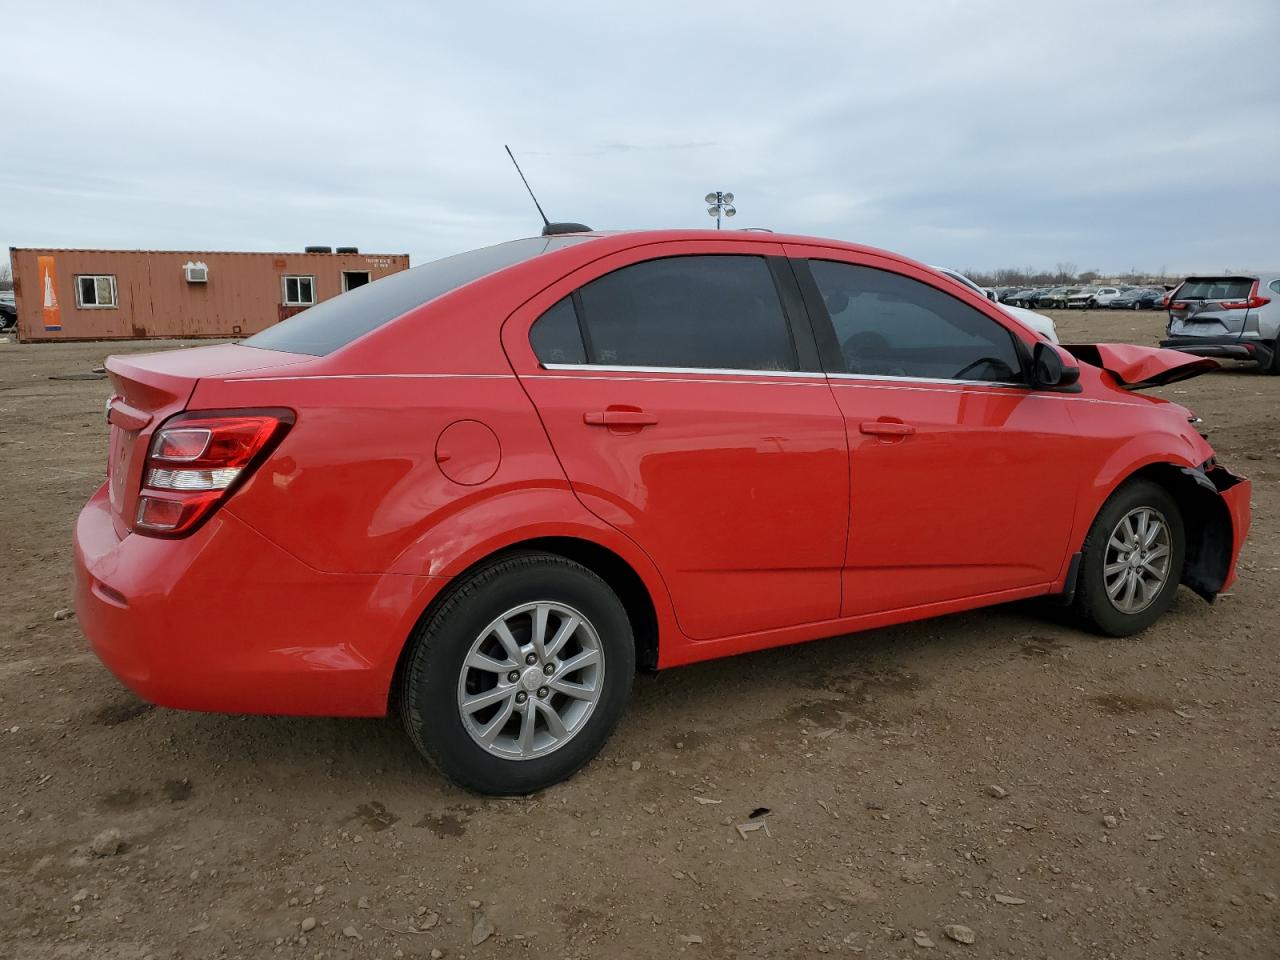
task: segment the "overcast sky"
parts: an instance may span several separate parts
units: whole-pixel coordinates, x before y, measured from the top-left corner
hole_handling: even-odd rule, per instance
[[[1105,271],[1280,266],[1280,2],[1273,0],[1059,2],[1006,0],[791,3],[405,3],[22,4],[0,0],[0,246],[293,250],[314,242],[412,254],[414,262],[537,232],[540,223],[501,146],[510,142],[550,217],[611,229],[712,225],[701,199],[711,189],[733,190],[740,213],[732,223],[867,242],[955,268],[1050,267],[1061,260]]]

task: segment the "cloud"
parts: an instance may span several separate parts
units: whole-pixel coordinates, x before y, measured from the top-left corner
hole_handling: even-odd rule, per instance
[[[701,201],[708,189],[732,189],[740,212],[734,223],[876,243],[927,261],[977,267],[1070,261],[1112,270],[1138,266],[1203,269],[1275,259],[1273,238],[1280,215],[1280,132],[1271,121],[1280,92],[1280,61],[1269,48],[1280,25],[1280,7],[1271,0],[1226,0],[1211,9],[1193,2],[923,2],[897,5],[728,3],[473,5],[315,3],[124,4],[86,16],[81,4],[50,2],[9,17],[0,74],[9,108],[0,185],[0,245],[296,249],[307,243],[355,243],[368,250],[412,253],[415,262],[537,231],[537,217],[501,146],[510,142],[549,215],[607,228],[711,225]]]

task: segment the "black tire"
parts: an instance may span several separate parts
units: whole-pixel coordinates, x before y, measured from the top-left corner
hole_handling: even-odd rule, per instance
[[[1280,375],[1280,339],[1278,339],[1271,344],[1272,348],[1272,356],[1269,364],[1265,369],[1268,374],[1273,375]]]
[[[1146,480],[1134,480],[1124,485],[1111,495],[1100,510],[1085,540],[1073,606],[1076,617],[1087,627],[1102,634],[1115,637],[1131,636],[1144,630],[1162,616],[1173,602],[1180,580],[1185,557],[1186,541],[1184,524],[1176,501],[1163,487]],[[1139,507],[1149,507],[1159,512],[1165,520],[1170,534],[1170,561],[1168,575],[1162,587],[1146,608],[1137,613],[1127,613],[1117,608],[1108,597],[1103,574],[1108,542],[1122,519]]]
[[[1133,304],[1133,309],[1136,311],[1140,309],[1142,305],[1141,301],[1135,300]]]
[[[535,792],[570,777],[593,758],[607,742],[624,710],[635,674],[635,648],[631,625],[619,598],[601,578],[583,566],[554,554],[528,552],[507,555],[474,571],[455,587],[414,633],[402,676],[399,702],[402,721],[416,749],[448,778],[464,788],[489,795],[520,795]],[[579,730],[551,753],[531,759],[505,759],[486,751],[472,737],[464,725],[458,701],[459,678],[472,644],[486,627],[505,612],[525,604],[544,601],[563,603],[581,613],[598,635],[605,666],[599,699]]]

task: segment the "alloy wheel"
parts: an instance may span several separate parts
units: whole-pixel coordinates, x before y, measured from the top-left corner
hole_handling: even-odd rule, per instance
[[[1111,605],[1119,612],[1132,615],[1144,610],[1159,596],[1169,577],[1172,548],[1170,529],[1167,521],[1161,512],[1147,505],[1130,510],[1114,528],[1107,542],[1103,571],[1105,590]]]
[[[474,640],[462,665],[457,688],[457,703],[464,726],[474,742],[491,755],[510,760],[530,760],[556,752],[585,727],[603,691],[605,660],[599,635],[584,615],[563,603],[539,601],[512,608],[491,622]]]

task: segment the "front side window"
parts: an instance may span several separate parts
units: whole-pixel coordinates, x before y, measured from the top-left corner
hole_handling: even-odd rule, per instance
[[[80,275],[76,277],[77,285],[77,305],[82,308],[111,308],[117,306],[116,291],[116,278],[112,275]]]
[[[893,272],[839,262],[812,260],[808,264],[833,324],[846,374],[1013,383],[1025,380],[1012,334],[995,320],[937,288]]]
[[[792,371],[797,369],[796,353],[769,267],[763,257],[732,255],[696,255],[660,259],[633,264],[596,279],[579,290],[591,364],[643,367]]]
[[[283,304],[288,306],[299,305],[311,305],[315,303],[313,276],[284,276],[283,281]]]

